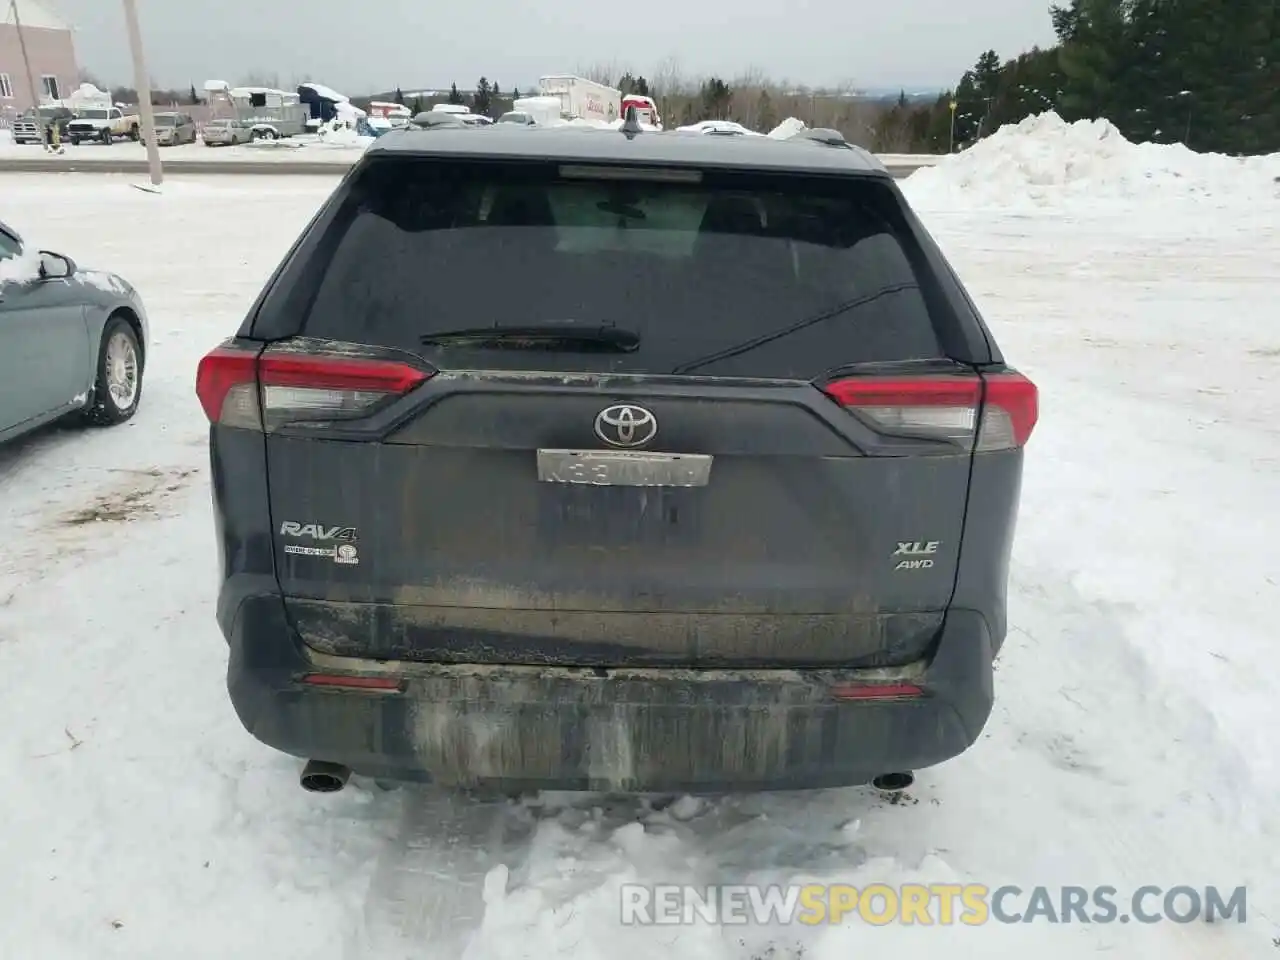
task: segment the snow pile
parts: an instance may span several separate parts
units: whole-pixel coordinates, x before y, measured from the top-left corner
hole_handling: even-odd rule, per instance
[[[356,148],[364,149],[377,138],[361,135],[338,119],[320,127],[317,131],[317,146],[336,148]]]
[[[802,121],[794,117],[790,117],[783,121],[766,135],[771,138],[786,140],[798,134],[806,128],[806,124]]]
[[[1280,154],[1263,157],[1236,158],[1218,154],[1199,154],[1180,144],[1131,143],[1106,119],[1068,123],[1052,111],[1004,127],[965,151],[911,175],[905,186],[913,202],[929,207],[1045,207],[1073,198],[1086,199],[1091,203],[1195,196],[1237,201],[1273,200],[1280,191]]]
[[[749,136],[763,136],[755,131],[737,122],[725,120],[706,120],[695,123],[676,127],[677,132],[684,132],[704,134],[733,134]]]
[[[263,138],[249,141],[245,146],[251,148],[262,150],[267,149],[293,150],[303,148],[304,144],[296,140],[283,138]]]
[[[65,99],[64,103],[74,110],[109,107],[112,102],[109,92],[97,88],[94,84],[86,82],[82,84]]]
[[[0,259],[0,286],[7,282],[22,283],[37,279],[40,275],[41,262],[38,253],[29,248],[17,256],[4,259]]]

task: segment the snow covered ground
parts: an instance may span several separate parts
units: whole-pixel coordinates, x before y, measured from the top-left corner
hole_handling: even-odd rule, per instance
[[[277,160],[290,163],[304,161],[348,166],[358,159],[373,138],[355,136],[353,131],[343,130],[323,138],[310,134],[278,140],[223,147],[207,147],[201,142],[162,147],[160,152],[162,161],[177,163],[191,160],[225,162],[245,161],[266,162]],[[125,140],[108,146],[98,143],[85,143],[78,146],[65,144],[62,156],[49,156],[51,164],[62,158],[83,162],[134,160],[146,162],[146,151],[143,144]],[[23,158],[29,159],[47,156],[39,145],[14,143],[8,131],[0,130],[0,160]]]
[[[1280,217],[1254,194],[1131,192],[1102,205],[1005,191],[1013,209],[965,209],[938,178],[906,181],[1014,362],[1041,385],[1042,418],[1028,453],[1010,604],[1012,629],[997,674],[998,705],[982,741],[957,761],[921,773],[908,801],[891,804],[867,788],[742,798],[653,809],[640,801],[551,795],[523,804],[463,803],[421,788],[384,793],[360,783],[329,797],[301,792],[295,763],[260,746],[239,728],[222,688],[226,649],[214,623],[215,556],[209,506],[205,424],[192,390],[196,360],[230,330],[332,183],[320,177],[174,179],[158,197],[131,189],[129,177],[0,175],[3,218],[44,245],[128,277],[147,297],[155,337],[141,413],[127,426],[105,431],[53,430],[0,449],[0,515],[11,544],[0,558],[0,725],[2,954],[24,960],[198,957],[432,958],[453,956],[468,935],[467,958],[823,960],[873,954],[906,958],[1275,958],[1280,928],[1280,774],[1272,731],[1280,728],[1280,674],[1274,669],[1274,611],[1279,607],[1280,339]],[[1110,885],[1127,894],[1143,884],[1249,886],[1249,923],[952,926],[620,927],[619,884],[800,881]]]

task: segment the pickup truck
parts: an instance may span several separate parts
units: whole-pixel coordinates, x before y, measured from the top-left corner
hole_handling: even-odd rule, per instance
[[[140,118],[135,114],[125,114],[118,106],[80,109],[78,116],[67,125],[67,136],[74,145],[86,141],[100,141],[109,145],[118,139],[127,138],[136,141],[140,139]]]
[[[26,143],[40,144],[44,142],[46,127],[53,123],[58,125],[60,139],[67,140],[67,128],[74,115],[70,109],[60,106],[41,106],[35,111],[29,111],[16,119],[12,127],[12,134],[14,142],[19,144]]]

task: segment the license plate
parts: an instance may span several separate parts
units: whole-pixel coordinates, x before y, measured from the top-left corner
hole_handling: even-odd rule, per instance
[[[636,452],[592,451],[538,449],[537,454],[538,479],[546,482],[602,486],[660,487],[699,487],[708,485],[713,458],[709,455]]]

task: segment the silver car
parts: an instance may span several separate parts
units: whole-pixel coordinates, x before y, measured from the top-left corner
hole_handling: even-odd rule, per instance
[[[188,115],[172,112],[154,114],[157,144],[161,146],[167,146],[188,143],[194,144],[197,139],[197,132],[194,120]]]
[[[79,412],[88,423],[106,426],[128,421],[135,413],[140,402],[148,342],[148,320],[140,297],[134,288],[114,274],[83,269],[66,256],[48,251],[27,251],[19,235],[0,222],[0,443],[68,414]]]
[[[209,120],[201,128],[201,138],[206,146],[225,145],[233,146],[242,143],[247,143],[252,137],[251,125],[239,120],[226,118]]]

